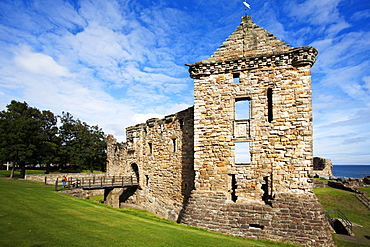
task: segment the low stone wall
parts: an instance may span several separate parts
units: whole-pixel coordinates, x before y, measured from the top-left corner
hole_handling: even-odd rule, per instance
[[[70,195],[76,197],[84,199],[87,199],[93,196],[105,195],[104,194],[104,189],[94,190],[87,190],[79,189],[75,189],[73,190],[69,190],[61,191],[61,193],[65,193]]]
[[[334,246],[329,229],[329,224],[326,219],[322,207],[314,194],[280,194],[279,197],[272,201],[272,205],[259,204],[253,203],[235,203],[227,201],[224,193],[216,192],[198,192],[193,193],[185,209],[180,217],[179,221],[184,224],[202,228],[213,231],[236,236],[257,239],[267,239],[275,241],[284,241],[305,246]]]

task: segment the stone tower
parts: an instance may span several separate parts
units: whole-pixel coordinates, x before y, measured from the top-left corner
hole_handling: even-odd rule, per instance
[[[119,145],[111,135],[108,140],[108,158],[107,171],[109,175],[135,175],[139,181],[139,188],[123,189],[114,189],[105,193],[106,203],[116,206],[123,202],[137,204],[162,216],[186,224],[236,236],[290,242],[301,245],[316,246],[334,246],[325,214],[313,191],[312,178],[312,114],[311,67],[315,62],[317,51],[312,47],[291,47],[253,23],[249,16],[244,16],[240,25],[208,60],[189,65],[190,76],[194,79],[194,107],[168,116],[163,119],[150,119],[145,123],[127,128],[127,142]]]
[[[194,79],[194,156],[195,188],[180,220],[183,223],[233,235],[276,240],[285,240],[304,245],[312,245],[331,246],[333,243],[322,207],[313,193],[311,173],[312,169],[312,107],[310,69],[316,60],[317,50],[312,47],[292,48],[252,22],[250,16],[244,16],[240,25],[235,31],[208,60],[189,65],[190,76]]]

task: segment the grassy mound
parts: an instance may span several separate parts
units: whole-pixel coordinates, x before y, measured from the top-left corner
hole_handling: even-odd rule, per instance
[[[28,181],[5,178],[6,172],[0,170],[0,224],[1,228],[0,241],[0,246],[85,246],[93,247],[100,246],[209,246],[294,246],[286,244],[262,240],[252,240],[224,235],[178,224],[174,222],[159,218],[150,212],[129,208],[115,209],[93,201],[72,197],[66,194],[53,192],[53,187],[37,182]]]
[[[323,207],[326,209],[340,210],[353,224],[353,231],[356,237],[351,237],[334,235],[335,242],[338,247],[345,246],[370,246],[370,213],[369,209],[365,206],[355,197],[354,193],[342,190],[331,188],[317,188],[314,190]],[[363,191],[368,191],[368,189],[364,188]]]

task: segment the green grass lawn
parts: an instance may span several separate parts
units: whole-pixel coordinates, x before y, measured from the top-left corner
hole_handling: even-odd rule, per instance
[[[357,187],[356,189],[360,190],[364,192],[366,196],[370,197],[370,189],[368,186],[367,188],[363,187]]]
[[[355,196],[354,193],[342,190],[331,188],[315,188],[315,193],[319,199],[324,209],[331,209],[340,210],[353,224],[354,222],[353,231],[355,234],[356,241],[347,240],[347,241],[337,236],[334,237],[337,246],[370,246],[370,213],[369,209],[362,204]]]
[[[0,171],[0,231],[0,246],[82,246],[108,246],[213,246],[293,246],[287,244],[261,240],[252,240],[224,235],[186,226],[170,221],[159,218],[149,212],[130,208],[116,209],[93,201],[77,198],[61,193],[53,192],[53,186],[45,185],[43,183],[6,178],[7,171]]]

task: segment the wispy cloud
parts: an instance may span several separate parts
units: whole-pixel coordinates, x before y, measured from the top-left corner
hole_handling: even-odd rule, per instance
[[[236,28],[245,12],[242,1],[201,0],[177,1],[80,0],[26,1],[0,1],[0,100],[2,108],[13,99],[24,101],[41,109],[50,109],[57,114],[67,111],[91,124],[99,124],[106,133],[112,133],[120,140],[124,140],[125,128],[153,117],[160,117],[185,109],[193,104],[193,86],[185,63],[194,63],[208,58]],[[257,24],[292,46],[314,45],[319,51],[318,59],[312,70],[313,94],[315,155],[333,159],[334,163],[347,162],[366,163],[369,159],[369,128],[370,77],[369,64],[370,48],[369,3],[339,0],[279,0],[251,1],[252,9],[247,12]]]

